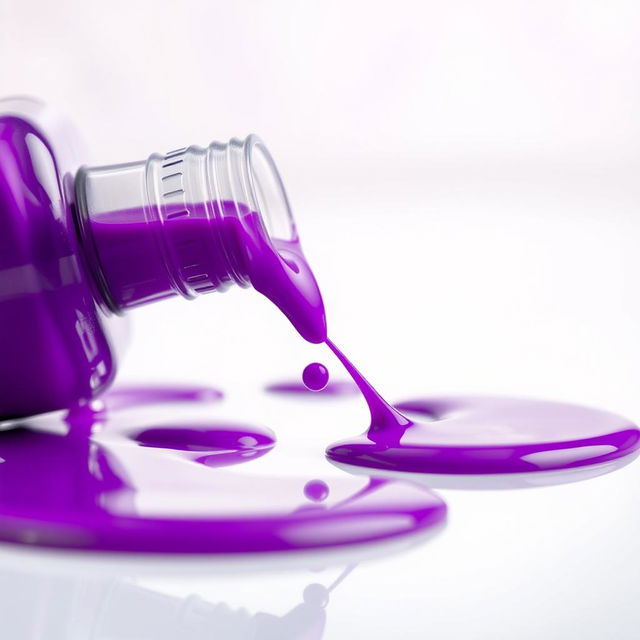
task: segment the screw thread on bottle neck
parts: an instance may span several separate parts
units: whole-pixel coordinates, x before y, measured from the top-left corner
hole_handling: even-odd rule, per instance
[[[232,139],[226,144],[214,142],[206,148],[193,146],[151,156],[145,161],[126,164],[80,169],[76,181],[79,226],[90,269],[94,274],[106,306],[115,312],[178,294],[189,299],[211,291],[221,291],[233,284],[245,287],[251,284],[247,267],[247,249],[242,231],[247,214],[257,215],[266,237],[296,238],[296,231],[282,183],[269,153],[256,136],[243,140]]]

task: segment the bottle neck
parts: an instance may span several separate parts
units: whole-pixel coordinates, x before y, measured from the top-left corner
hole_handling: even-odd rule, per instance
[[[118,313],[126,309],[177,295],[190,298],[213,291],[223,291],[234,284],[246,287],[251,285],[250,267],[251,237],[260,232],[268,243],[273,233],[292,241],[297,236],[286,197],[274,165],[265,149],[267,165],[255,150],[265,148],[254,135],[242,141],[233,139],[227,144],[215,142],[204,148],[193,146],[172,151],[164,155],[153,154],[145,161],[100,167],[82,168],[75,179],[79,230],[87,261],[105,305],[112,311]],[[256,179],[256,166],[263,176]],[[279,186],[279,192],[272,189],[270,183]]]

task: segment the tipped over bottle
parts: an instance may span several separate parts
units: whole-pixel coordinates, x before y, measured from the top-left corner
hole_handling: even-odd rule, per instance
[[[263,142],[254,135],[225,144],[214,142],[205,148],[193,146],[150,156],[148,160],[114,165],[77,168],[77,157],[70,158],[67,134],[52,126],[50,111],[38,102],[23,99],[0,102],[0,335],[0,385],[0,420],[65,408],[96,396],[108,386],[115,374],[118,348],[108,324],[128,309],[178,295],[189,299],[236,285],[255,288],[279,307],[306,340],[318,343],[326,339],[326,324],[321,294],[303,253],[284,187],[274,162]]]

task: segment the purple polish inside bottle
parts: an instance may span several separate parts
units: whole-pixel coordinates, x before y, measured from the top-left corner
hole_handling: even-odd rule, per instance
[[[42,413],[73,405],[79,400],[95,397],[107,388],[115,373],[116,357],[105,331],[104,320],[96,307],[91,285],[81,257],[72,214],[64,189],[69,167],[60,166],[48,139],[28,121],[0,113],[0,343],[1,365],[0,419]]]
[[[244,286],[251,285],[279,308],[308,342],[318,343],[326,340],[326,324],[321,294],[296,238],[289,240],[268,238],[260,214],[238,206],[233,201],[188,204],[189,216],[171,219],[169,224],[158,220],[148,220],[143,208],[101,213],[93,216],[88,224],[109,295],[118,308],[123,309],[176,295],[174,284],[156,244],[160,237],[176,255],[186,251],[193,266],[193,273],[182,274],[191,283],[207,283],[202,290],[223,291],[239,279]]]
[[[428,491],[408,484],[346,477],[307,485],[301,479],[249,476],[214,468],[249,461],[273,448],[273,434],[262,428],[211,423],[140,426],[137,413],[133,425],[126,426],[127,410],[163,402],[219,399],[211,390],[140,388],[112,392],[94,405],[91,401],[106,389],[115,371],[110,340],[101,323],[109,310],[117,312],[173,295],[222,290],[232,283],[253,287],[278,306],[307,341],[321,343],[327,336],[321,295],[294,231],[281,240],[267,233],[262,217],[244,205],[225,200],[175,206],[169,186],[153,211],[142,207],[101,212],[91,191],[74,211],[68,183],[73,184],[73,170],[60,168],[47,139],[25,119],[0,117],[0,221],[5,239],[0,257],[0,275],[5,285],[0,303],[5,338],[0,347],[12,370],[3,385],[0,416],[7,418],[71,407],[66,425],[50,415],[0,431],[0,539],[9,542],[66,548],[157,553],[209,553],[287,551],[375,541],[425,530],[444,521],[446,509],[441,500]],[[109,169],[83,177],[92,189],[109,173]],[[176,172],[161,177],[173,180],[183,176]],[[162,169],[179,162],[174,154]],[[323,502],[309,510],[308,500]]]

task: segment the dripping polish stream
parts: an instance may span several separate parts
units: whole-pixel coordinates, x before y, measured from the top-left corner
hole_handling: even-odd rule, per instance
[[[425,418],[415,422],[385,400],[327,335],[324,307],[318,286],[298,244],[295,253],[289,253],[298,279],[281,281],[276,286],[300,286],[305,293],[301,296],[282,295],[273,296],[273,290],[262,291],[272,299],[296,301],[295,308],[282,309],[303,336],[313,334],[313,341],[324,342],[340,361],[366,401],[370,415],[370,425],[363,435],[329,446],[327,456],[333,461],[365,467],[418,473],[471,474],[502,474],[565,469],[608,462],[629,455],[640,448],[640,429],[626,418],[603,411],[567,404],[514,398],[473,398],[425,399],[405,402],[401,408]],[[313,389],[322,382],[323,365],[314,362],[304,371],[303,380],[307,388]],[[315,332],[300,331],[301,324],[315,327]]]
[[[399,441],[406,429],[413,423],[388,403],[384,399],[333,342],[327,338],[326,344],[341,362],[360,390],[368,406],[371,418],[370,429],[371,435],[384,430],[394,430],[393,438]]]

